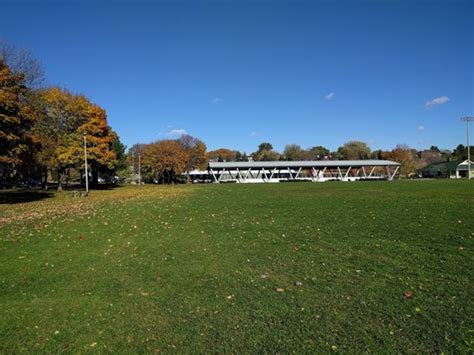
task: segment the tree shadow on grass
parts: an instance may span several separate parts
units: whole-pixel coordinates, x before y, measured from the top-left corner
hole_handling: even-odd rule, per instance
[[[54,192],[50,191],[32,190],[10,190],[8,191],[0,191],[0,204],[12,204],[30,202],[42,200],[50,198],[54,196]]]

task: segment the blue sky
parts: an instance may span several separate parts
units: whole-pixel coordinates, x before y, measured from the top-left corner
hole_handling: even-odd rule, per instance
[[[220,1],[99,1],[37,2],[0,0],[2,12],[0,37],[18,46],[31,48],[43,64],[47,73],[47,84],[64,86],[72,91],[83,93],[107,110],[110,123],[126,145],[171,137],[184,131],[203,139],[210,149],[225,147],[253,152],[261,141],[269,141],[280,151],[287,143],[297,143],[305,147],[321,145],[334,149],[351,139],[365,140],[374,149],[387,149],[404,143],[420,150],[433,144],[443,148],[452,148],[465,141],[465,128],[460,120],[461,116],[474,115],[474,1]]]

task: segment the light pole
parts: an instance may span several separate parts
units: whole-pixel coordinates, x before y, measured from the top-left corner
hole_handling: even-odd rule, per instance
[[[141,155],[139,151],[138,156],[138,177],[139,187],[141,184]]]
[[[467,161],[468,159],[468,164],[467,177],[469,181],[471,178],[471,166],[470,147],[470,122],[474,121],[474,117],[472,116],[467,116],[462,118],[462,120],[466,122],[467,136],[467,152],[468,156]]]
[[[87,148],[86,150],[87,145],[86,136],[86,132],[83,133],[84,145],[84,155],[85,173],[85,179],[86,189],[86,193],[87,195],[89,191],[88,180],[88,172],[87,153]]]

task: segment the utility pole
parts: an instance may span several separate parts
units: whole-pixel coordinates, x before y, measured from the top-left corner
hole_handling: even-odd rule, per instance
[[[86,132],[83,133],[84,145],[84,156],[85,174],[86,193],[87,195],[89,191],[88,180],[88,170],[87,153],[87,149]]]
[[[470,122],[474,121],[474,117],[472,116],[467,116],[462,118],[462,120],[466,122],[467,136],[467,148],[468,160],[468,164],[467,177],[469,181],[471,178],[471,165],[470,146]]]

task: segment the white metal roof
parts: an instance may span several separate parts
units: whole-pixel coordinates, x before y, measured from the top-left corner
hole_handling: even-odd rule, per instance
[[[262,161],[240,162],[209,162],[209,169],[245,169],[268,168],[297,168],[301,167],[306,168],[317,167],[351,167],[374,166],[400,166],[400,163],[387,160],[326,160],[322,161]]]
[[[456,170],[461,171],[467,171],[468,169],[468,160],[466,160],[462,162],[456,167]],[[471,164],[470,168],[472,172],[474,169],[474,162],[472,161],[471,160]]]

